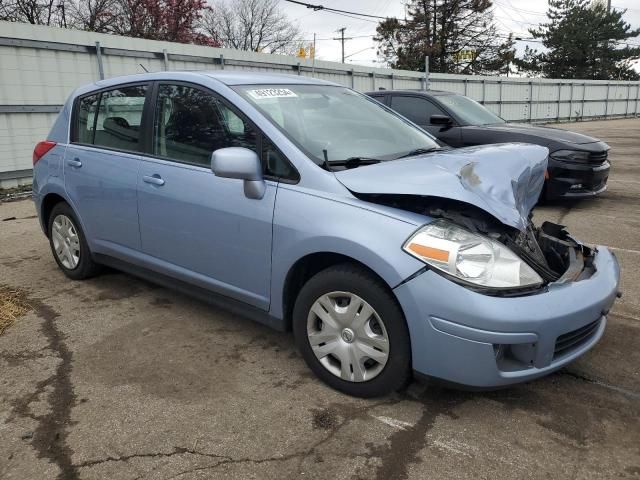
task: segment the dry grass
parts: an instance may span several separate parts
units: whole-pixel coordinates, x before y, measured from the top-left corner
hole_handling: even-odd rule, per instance
[[[10,287],[0,285],[0,336],[14,323],[16,319],[30,311],[32,308],[27,302],[26,295],[20,290]]]

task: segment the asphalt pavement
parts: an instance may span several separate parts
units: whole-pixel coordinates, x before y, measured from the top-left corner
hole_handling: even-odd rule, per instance
[[[639,478],[640,468],[640,119],[560,125],[598,137],[612,145],[609,190],[597,199],[549,204],[536,209],[535,221],[547,219],[565,224],[571,233],[586,242],[612,247],[621,262],[624,296],[613,308],[604,338],[590,353],[561,371],[543,379],[495,392],[472,393],[446,390],[431,384],[415,383],[402,393],[372,400],[353,399],[327,388],[311,374],[296,351],[291,333],[279,333],[183,295],[114,271],[84,282],[71,282],[57,269],[30,200],[0,203],[0,286],[22,293],[31,310],[0,336],[0,479],[104,478],[115,479],[229,478],[238,479],[388,479]]]

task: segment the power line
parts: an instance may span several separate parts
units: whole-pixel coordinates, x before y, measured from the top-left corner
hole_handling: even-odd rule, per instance
[[[303,2],[295,0],[284,0],[287,2],[304,6],[307,8],[310,8],[316,11],[320,11],[320,10],[329,12],[347,14],[371,18],[386,19],[391,17],[386,17],[357,12],[350,11],[332,8],[321,5],[316,5]]]
[[[381,2],[379,5],[380,8],[376,8],[374,11],[374,14],[383,13],[389,6],[392,0],[381,0]]]
[[[303,6],[314,10],[315,11],[324,11],[324,12],[337,14],[360,20],[369,21],[375,23],[379,23],[376,21],[368,20],[364,18],[359,19],[352,16],[352,15],[370,18],[384,19],[385,20],[393,17],[383,17],[383,16],[367,14],[339,9],[336,9],[317,4],[312,4],[296,0],[284,0],[287,2]],[[514,40],[535,42],[538,40],[532,39],[527,39],[519,37],[514,37]],[[503,36],[503,38],[508,38],[507,36]],[[515,21],[512,17],[511,21]],[[535,23],[530,25],[536,25]],[[404,21],[397,19],[395,20]]]
[[[525,24],[534,26],[538,26],[540,23],[534,23],[527,21],[523,15],[517,12],[518,16],[523,20],[518,20],[511,15],[504,4],[496,3],[496,7],[501,9],[502,11],[511,21],[520,25]],[[497,14],[495,9],[493,12],[494,17],[498,18]]]
[[[493,14],[493,18],[507,29],[507,31],[511,31],[511,27],[507,26],[502,20],[510,21],[516,24],[521,27],[525,30],[528,30],[529,27],[525,26],[527,25],[536,27],[540,25],[538,24],[529,22],[525,22],[518,20],[514,18],[505,10],[502,11],[507,15],[508,19],[497,15],[496,11],[494,9]]]
[[[380,6],[380,8],[373,9],[370,14],[377,15],[384,15],[384,12],[386,12],[388,7],[392,0],[382,0]],[[362,33],[362,31],[366,30],[370,27],[365,23],[363,23],[352,32],[357,33]],[[381,4],[384,3],[384,5]]]
[[[502,4],[499,0],[495,0],[495,3],[500,6],[506,8],[508,8],[516,12],[521,13],[525,13],[531,15],[535,15],[543,17],[547,17],[547,13],[545,12],[534,11],[520,8],[513,6],[513,5],[509,0],[505,0],[509,6]]]
[[[508,32],[511,28],[504,23],[501,18],[496,15],[495,16],[495,11],[494,13],[494,17],[497,22],[501,25],[502,25]]]
[[[353,56],[368,50],[375,49],[374,45],[360,50],[358,51],[345,56],[344,58],[347,59]]]
[[[309,42],[313,42],[313,39],[294,39],[290,40],[284,40],[278,43],[294,43]],[[372,38],[376,36],[378,36],[374,34],[370,35],[361,35],[350,37],[345,37],[345,40],[349,39],[366,38]],[[321,41],[335,41],[335,38],[315,38],[316,42]]]
[[[369,35],[359,35],[348,37],[348,39],[369,38],[371,38],[377,36],[376,34],[373,34]],[[287,42],[312,42],[313,40],[314,39],[309,38],[311,39],[305,39],[298,40],[296,39],[290,40]],[[336,39],[332,37],[328,38],[317,38],[314,40],[318,41],[333,41]],[[346,37],[345,40],[347,39]]]
[[[396,17],[386,17],[332,8],[317,4],[312,4],[296,0],[284,0],[287,2],[303,6],[318,11],[323,11],[328,13],[332,13],[354,19],[364,21],[369,21],[373,23],[379,23],[376,21],[366,19],[373,18],[384,20]],[[546,13],[538,12],[514,7],[509,0],[505,0],[511,6],[507,6],[497,1],[495,2],[498,6],[503,7],[503,12],[508,15],[511,21],[521,24],[540,25],[523,21],[518,21],[511,17],[504,8],[509,8],[517,12],[522,12],[535,15],[546,16]],[[518,41],[537,43],[543,43],[543,41],[538,39],[525,37],[515,34],[515,32],[511,32],[513,40]],[[640,44],[636,44],[628,41],[617,41],[614,43],[636,46],[640,46]],[[365,35],[351,38],[357,38],[372,37],[376,35]],[[508,39],[509,35],[495,35],[498,37]],[[366,18],[356,18],[358,17],[368,17]],[[329,40],[327,39],[317,39],[320,40]],[[395,19],[399,21],[405,20]],[[509,28],[503,24],[504,27]]]
[[[328,13],[330,13],[336,15],[353,19],[360,21],[372,23],[380,23],[376,20],[372,20],[367,18],[362,18],[348,14],[334,11],[330,10],[322,10]],[[284,0],[287,1],[292,1],[290,0]]]

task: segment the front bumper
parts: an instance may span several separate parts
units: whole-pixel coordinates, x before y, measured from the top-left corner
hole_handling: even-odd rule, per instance
[[[596,270],[591,277],[580,281],[550,284],[544,292],[520,297],[496,297],[474,292],[429,270],[394,289],[405,314],[411,335],[413,368],[417,373],[459,384],[476,387],[497,387],[534,379],[558,369],[579,357],[595,345],[604,333],[607,315],[618,293],[619,279],[619,267],[615,256],[605,247],[598,247],[593,264]]]
[[[548,199],[559,198],[572,198],[589,197],[597,195],[606,190],[607,186],[607,182],[610,170],[610,164],[607,160],[598,165],[586,164],[576,164],[555,160],[550,158],[548,168],[549,178],[546,185],[546,194]]]

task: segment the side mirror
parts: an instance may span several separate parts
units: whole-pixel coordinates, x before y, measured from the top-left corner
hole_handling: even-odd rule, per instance
[[[238,147],[229,147],[216,150],[211,155],[211,170],[216,176],[225,178],[240,179],[244,181],[244,193],[248,198],[257,199],[263,198],[266,189],[266,185],[263,178],[261,161],[255,152],[246,148]]]
[[[430,123],[433,125],[437,125],[448,126],[452,124],[453,123],[452,119],[448,116],[444,115],[432,115],[430,118]]]

